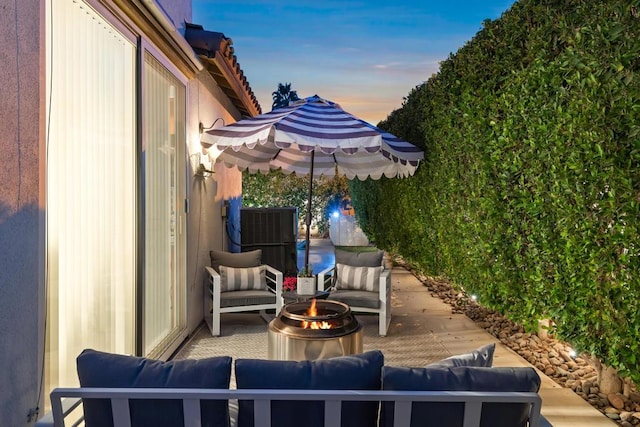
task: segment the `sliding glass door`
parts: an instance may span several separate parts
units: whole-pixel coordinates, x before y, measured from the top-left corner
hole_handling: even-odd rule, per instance
[[[145,56],[144,83],[145,101],[144,105],[145,129],[143,140],[144,195],[145,210],[145,256],[143,354],[159,355],[180,333],[185,326],[184,314],[185,296],[184,286],[179,286],[184,280],[183,258],[184,248],[184,206],[179,202],[185,200],[181,190],[184,186],[184,175],[179,172],[185,156],[185,86],[163,65],[147,52]]]
[[[134,354],[161,358],[170,353],[186,334],[185,211],[185,162],[186,82],[170,64],[142,38],[111,16],[107,18],[87,3],[79,0],[56,0],[46,3],[46,94],[46,157],[46,259],[47,310],[45,388],[47,394],[53,387],[78,385],[75,358],[86,348],[122,354]]]
[[[88,348],[127,354],[135,353],[136,201],[136,88],[135,83],[136,45],[122,33],[116,30],[86,5],[68,0],[61,0],[48,9],[47,54],[47,276],[48,317],[47,322],[47,384],[52,386],[77,384],[75,359],[83,349]]]

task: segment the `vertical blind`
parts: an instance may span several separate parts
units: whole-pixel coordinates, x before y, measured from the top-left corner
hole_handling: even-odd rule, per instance
[[[73,386],[77,384],[75,358],[85,348],[128,354],[134,353],[135,245],[135,46],[112,26],[83,3],[70,0],[57,0],[47,6],[47,105],[47,279],[48,301],[46,357],[47,391],[56,386]]]
[[[184,327],[184,290],[184,280],[180,280],[182,270],[181,243],[184,233],[181,224],[181,197],[179,171],[185,143],[185,86],[147,51],[145,55],[144,86],[144,107],[145,133],[143,137],[145,225],[144,343],[143,351],[147,355],[156,355],[165,348],[167,342],[173,340]]]

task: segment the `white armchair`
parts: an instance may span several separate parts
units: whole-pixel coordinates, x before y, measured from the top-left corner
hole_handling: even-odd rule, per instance
[[[204,301],[204,317],[212,335],[220,336],[220,314],[225,313],[232,313],[256,311],[274,310],[277,316],[284,304],[282,296],[283,273],[268,265],[261,265],[253,267],[227,267],[219,264],[219,272],[210,266],[205,267],[206,273],[206,281]]]
[[[318,273],[318,290],[329,290],[329,299],[339,301],[348,304],[353,312],[372,313],[378,313],[379,335],[386,336],[391,319],[392,312],[391,307],[391,271],[382,266],[383,252],[359,254],[349,253],[336,249],[336,266],[324,270]],[[341,273],[344,277],[335,277]],[[337,273],[336,268],[337,266],[341,271]]]

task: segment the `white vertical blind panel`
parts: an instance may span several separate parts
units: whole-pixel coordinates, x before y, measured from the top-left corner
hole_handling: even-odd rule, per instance
[[[47,92],[51,97],[48,103],[47,120],[49,125],[47,159],[47,244],[49,301],[47,350],[48,360],[47,388],[77,385],[75,359],[83,349],[88,348],[127,354],[134,352],[135,238],[135,46],[82,1],[58,0],[47,5],[47,65]]]
[[[147,52],[145,59],[145,130],[144,143],[145,193],[145,265],[145,298],[144,311],[145,319],[144,346],[145,354],[152,354],[155,349],[178,332],[180,316],[177,243],[178,231],[178,213],[179,205],[177,198],[178,144],[184,144],[184,136],[177,130],[184,128],[185,88],[167,69]]]

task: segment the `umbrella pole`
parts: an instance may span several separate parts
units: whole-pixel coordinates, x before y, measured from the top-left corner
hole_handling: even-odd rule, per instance
[[[314,157],[315,151],[311,151],[311,160],[309,186],[308,199],[306,216],[305,220],[306,228],[305,257],[305,260],[303,272],[307,274],[309,273],[309,256],[311,217],[311,205],[312,199],[314,164]]]

